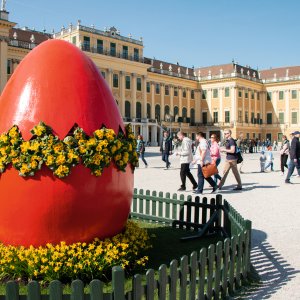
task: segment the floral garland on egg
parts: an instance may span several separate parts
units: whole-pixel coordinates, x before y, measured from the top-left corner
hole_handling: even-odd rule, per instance
[[[37,171],[41,169],[44,164],[52,170],[54,175],[60,178],[64,178],[70,174],[72,168],[81,162],[85,166],[90,168],[92,174],[96,176],[100,176],[104,168],[109,166],[112,160],[120,171],[125,171],[127,164],[131,164],[132,168],[136,167],[138,163],[138,156],[135,150],[136,146],[136,140],[132,132],[131,125],[127,125],[125,135],[120,131],[117,135],[113,129],[108,129],[104,127],[95,131],[92,136],[88,136],[81,128],[76,128],[72,134],[67,136],[64,140],[60,140],[57,136],[53,135],[52,128],[41,122],[30,131],[34,136],[31,140],[27,141],[23,140],[21,133],[15,124],[7,133],[0,134],[0,172],[3,173],[9,164],[19,171],[19,176],[34,176]]]

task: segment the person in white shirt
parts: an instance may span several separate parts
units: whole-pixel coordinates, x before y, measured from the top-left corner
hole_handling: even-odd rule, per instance
[[[199,142],[195,153],[195,158],[194,163],[197,163],[198,167],[198,182],[197,189],[193,192],[197,194],[201,194],[203,193],[204,183],[204,179],[213,187],[213,191],[211,192],[214,192],[218,187],[216,183],[213,179],[212,177],[204,178],[203,172],[202,171],[202,167],[207,164],[212,162],[208,143],[204,136],[205,135],[201,132],[196,133],[196,138]]]
[[[190,171],[190,163],[191,163],[193,159],[192,148],[192,141],[188,138],[185,135],[181,130],[177,134],[178,139],[181,141],[181,151],[175,154],[180,156],[181,169],[180,174],[182,184],[178,191],[185,191],[186,189],[186,177],[188,177],[191,182],[193,186],[193,190],[197,188],[197,183]]]

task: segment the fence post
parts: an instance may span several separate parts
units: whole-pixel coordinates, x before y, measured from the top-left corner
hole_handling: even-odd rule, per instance
[[[218,211],[218,219],[216,223],[216,226],[218,229],[221,228],[222,220],[222,204],[223,206],[222,200],[222,196],[221,194],[217,194],[216,197],[216,203]]]
[[[17,283],[13,281],[9,281],[6,285],[6,300],[15,300],[19,299],[19,287]]]
[[[170,283],[169,285],[170,299],[176,299],[178,279],[178,264],[177,260],[172,260],[170,264]]]
[[[71,284],[71,300],[84,300],[84,286],[82,281],[80,280],[74,280]]]
[[[189,268],[188,261],[188,257],[185,255],[181,257],[180,264],[180,300],[186,299],[187,293],[187,281]]]
[[[53,280],[55,281],[50,282],[49,289],[49,299],[52,300],[62,300],[63,291],[61,282],[57,280]]]
[[[99,280],[94,279],[94,280],[91,281],[89,287],[90,285],[90,299],[93,300],[102,300],[103,298],[103,282],[102,282]]]
[[[114,266],[112,269],[112,281],[113,295],[113,299],[118,300],[125,300],[124,287],[124,283],[125,279],[124,270],[119,266]]]
[[[158,279],[159,286],[158,284],[159,288],[158,293],[159,299],[164,300],[166,299],[166,291],[168,280],[167,270],[167,266],[164,264],[159,267],[159,281]]]
[[[28,300],[39,300],[41,299],[41,295],[39,283],[35,281],[30,281],[27,286],[28,294]]]
[[[202,300],[206,299],[205,294],[205,285],[206,273],[207,257],[207,253],[206,248],[202,248],[200,251],[199,260],[199,274],[198,293],[198,300]]]
[[[141,300],[142,298],[143,293],[142,290],[142,276],[140,274],[136,274],[135,276],[134,274],[132,286],[133,286],[133,300]]]
[[[146,274],[146,299],[149,300],[154,300],[155,288],[155,277],[154,271],[153,269],[149,269]]]
[[[252,237],[252,222],[249,220],[245,220],[245,226],[248,233],[249,244],[246,246],[250,247],[248,249],[248,255],[247,260],[248,258],[247,265],[247,272],[250,272],[250,268],[251,262],[250,258],[251,254],[251,245],[252,239],[251,241]]]

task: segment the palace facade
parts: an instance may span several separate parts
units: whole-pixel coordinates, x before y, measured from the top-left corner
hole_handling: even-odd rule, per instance
[[[260,139],[281,140],[281,136],[300,129],[299,115],[300,111],[300,66],[293,66],[263,70],[256,70],[248,66],[243,66],[234,61],[228,64],[197,68],[189,68],[176,63],[171,63],[155,59],[148,58],[143,55],[144,47],[142,38],[136,40],[130,35],[126,38],[114,27],[99,30],[93,27],[83,26],[80,21],[75,25],[70,24],[68,28],[62,28],[60,32],[51,34],[40,32],[26,28],[16,28],[16,23],[8,21],[8,11],[2,10],[0,14],[0,87],[1,91],[20,62],[28,52],[44,41],[52,38],[65,40],[75,45],[87,54],[94,62],[111,89],[125,123],[132,123],[135,134],[143,134],[144,140],[158,146],[164,129],[169,129],[174,135],[179,129],[185,132],[194,139],[196,132],[201,131],[205,132],[207,136],[214,132],[222,138],[224,128],[231,128],[235,137],[241,136],[246,139]]]

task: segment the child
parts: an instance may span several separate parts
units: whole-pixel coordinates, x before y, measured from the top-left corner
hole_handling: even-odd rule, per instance
[[[261,172],[264,172],[265,168],[266,156],[264,151],[261,151],[260,162]]]
[[[271,171],[274,171],[273,166],[273,161],[274,157],[273,159],[272,147],[270,146],[266,149],[268,149],[266,157],[266,163],[265,170],[266,170],[270,167],[271,167]]]

